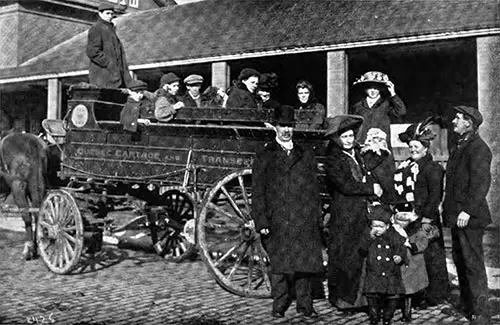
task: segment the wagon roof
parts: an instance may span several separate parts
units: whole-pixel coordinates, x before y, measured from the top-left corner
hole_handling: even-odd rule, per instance
[[[382,1],[372,0],[339,0],[335,1],[323,0],[207,0],[199,2],[127,14],[117,20],[117,32],[124,45],[129,64],[133,70],[137,69],[193,63],[218,61],[245,57],[340,49],[374,45],[384,41],[399,42],[403,40],[407,42],[423,40],[427,36],[427,40],[454,37],[485,35],[499,32],[498,0],[386,0]],[[83,32],[28,61],[18,68],[0,70],[0,79],[38,75],[61,74],[75,72],[85,74],[89,63],[84,51],[88,32]]]

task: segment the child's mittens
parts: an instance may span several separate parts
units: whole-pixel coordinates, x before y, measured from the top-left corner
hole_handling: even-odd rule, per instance
[[[402,257],[398,255],[394,255],[393,258],[394,263],[396,264],[400,264],[402,261]]]

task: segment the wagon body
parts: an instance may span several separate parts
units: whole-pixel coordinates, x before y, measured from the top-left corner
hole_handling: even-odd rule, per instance
[[[72,88],[65,121],[55,121],[64,126],[64,130],[59,178],[68,182],[66,187],[50,191],[40,210],[37,232],[41,255],[49,268],[56,273],[69,273],[75,268],[83,251],[100,249],[104,231],[115,231],[108,217],[108,212],[126,207],[138,215],[137,222],[150,229],[152,243],[157,251],[175,261],[180,261],[190,256],[197,246],[202,257],[220,285],[235,294],[254,297],[270,297],[269,259],[255,230],[251,209],[252,202],[251,169],[256,151],[275,136],[274,130],[265,127],[264,122],[271,122],[273,111],[264,109],[182,108],[171,123],[158,123],[140,124],[136,132],[125,131],[120,123],[120,114],[128,98],[118,90]],[[325,145],[324,131],[304,129],[294,131],[294,139],[305,146],[309,146],[315,151],[318,161],[322,162]],[[302,126],[314,121],[316,111],[296,110],[296,118]],[[323,181],[324,175],[317,170],[323,198],[327,197]],[[144,115],[151,115],[152,107],[145,107]]]

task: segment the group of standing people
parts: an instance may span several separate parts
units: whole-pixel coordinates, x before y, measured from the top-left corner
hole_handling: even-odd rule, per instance
[[[188,90],[184,96],[177,95],[181,79],[172,72],[161,77],[160,88],[149,99],[154,101],[154,116],[160,121],[169,121],[175,116],[175,112],[185,106],[202,107],[211,105],[236,108],[274,108],[274,128],[277,136],[257,153],[253,170],[253,213],[256,225],[270,256],[273,303],[272,316],[283,317],[292,300],[291,287],[296,289],[297,311],[307,317],[315,317],[311,295],[311,282],[323,269],[321,250],[322,242],[321,205],[317,183],[317,163],[313,151],[293,141],[293,128],[303,128],[295,119],[295,110],[306,109],[318,112],[308,128],[317,129],[326,128],[325,136],[329,139],[325,165],[327,187],[331,198],[328,243],[328,300],[342,311],[369,305],[370,322],[377,325],[382,309],[383,324],[390,324],[397,300],[417,291],[408,288],[406,268],[410,268],[414,255],[421,253],[425,262],[426,288],[416,299],[420,304],[435,305],[443,302],[450,294],[439,208],[444,195],[444,225],[451,228],[453,257],[458,273],[462,311],[475,324],[487,324],[489,320],[487,303],[488,291],[481,237],[491,218],[486,198],[491,181],[491,150],[476,132],[483,119],[478,109],[457,105],[453,126],[459,137],[457,146],[451,150],[446,172],[446,189],[443,190],[444,169],[435,161],[429,151],[433,135],[426,121],[412,125],[398,137],[409,146],[411,156],[396,169],[390,149],[390,123],[406,114],[406,107],[395,91],[394,85],[384,73],[369,71],[354,83],[365,88],[366,97],[351,108],[353,115],[342,115],[327,119],[325,107],[316,100],[313,86],[303,79],[296,84],[297,98],[295,106],[282,105],[272,98],[272,91],[277,85],[277,75],[261,73],[247,67],[240,72],[237,82],[226,92],[211,87],[201,94],[202,75],[190,75],[183,80]],[[89,82],[103,88],[145,89],[145,85],[133,80],[128,70],[123,48],[113,26],[114,7],[103,3],[99,8],[99,20],[88,32]],[[412,320],[406,302],[405,320]],[[358,139],[366,143],[363,149],[358,144]]]
[[[424,308],[446,302],[450,291],[443,239],[443,223],[452,230],[452,248],[460,285],[461,308],[472,324],[488,324],[488,291],[482,244],[484,230],[491,220],[485,197],[490,185],[491,150],[476,132],[483,119],[477,109],[464,106],[455,107],[454,130],[460,137],[457,146],[451,150],[446,172],[446,191],[444,187],[445,170],[430,154],[430,145],[435,136],[430,126],[432,119],[410,125],[398,138],[409,146],[410,157],[396,168],[387,140],[391,118],[405,115],[406,109],[386,75],[371,71],[356,82],[365,86],[367,97],[353,108],[358,115],[341,115],[326,119],[326,136],[329,140],[325,160],[326,184],[331,200],[328,228],[328,299],[334,307],[349,312],[368,305],[371,324],[377,324],[381,317],[383,324],[390,324],[395,310],[399,305],[403,311],[403,321],[411,321],[411,305]],[[254,164],[253,209],[257,229],[269,253],[271,262],[273,305],[272,314],[276,317],[283,317],[291,302],[291,288],[296,287],[297,311],[307,317],[316,317],[311,297],[311,282],[321,269],[321,213],[317,187],[316,160],[310,150],[293,141],[293,107],[278,106],[275,121],[276,137],[258,153]],[[444,212],[441,219],[440,206],[444,194]],[[366,142],[362,149],[356,140],[364,138]],[[283,115],[288,115],[287,124],[283,124]],[[387,90],[388,96],[379,96]]]

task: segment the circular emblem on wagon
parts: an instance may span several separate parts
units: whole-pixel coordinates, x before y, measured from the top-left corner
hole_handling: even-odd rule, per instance
[[[86,107],[82,104],[78,104],[73,110],[72,113],[71,120],[73,124],[74,125],[79,128],[83,127],[87,122],[88,120],[88,111]]]

